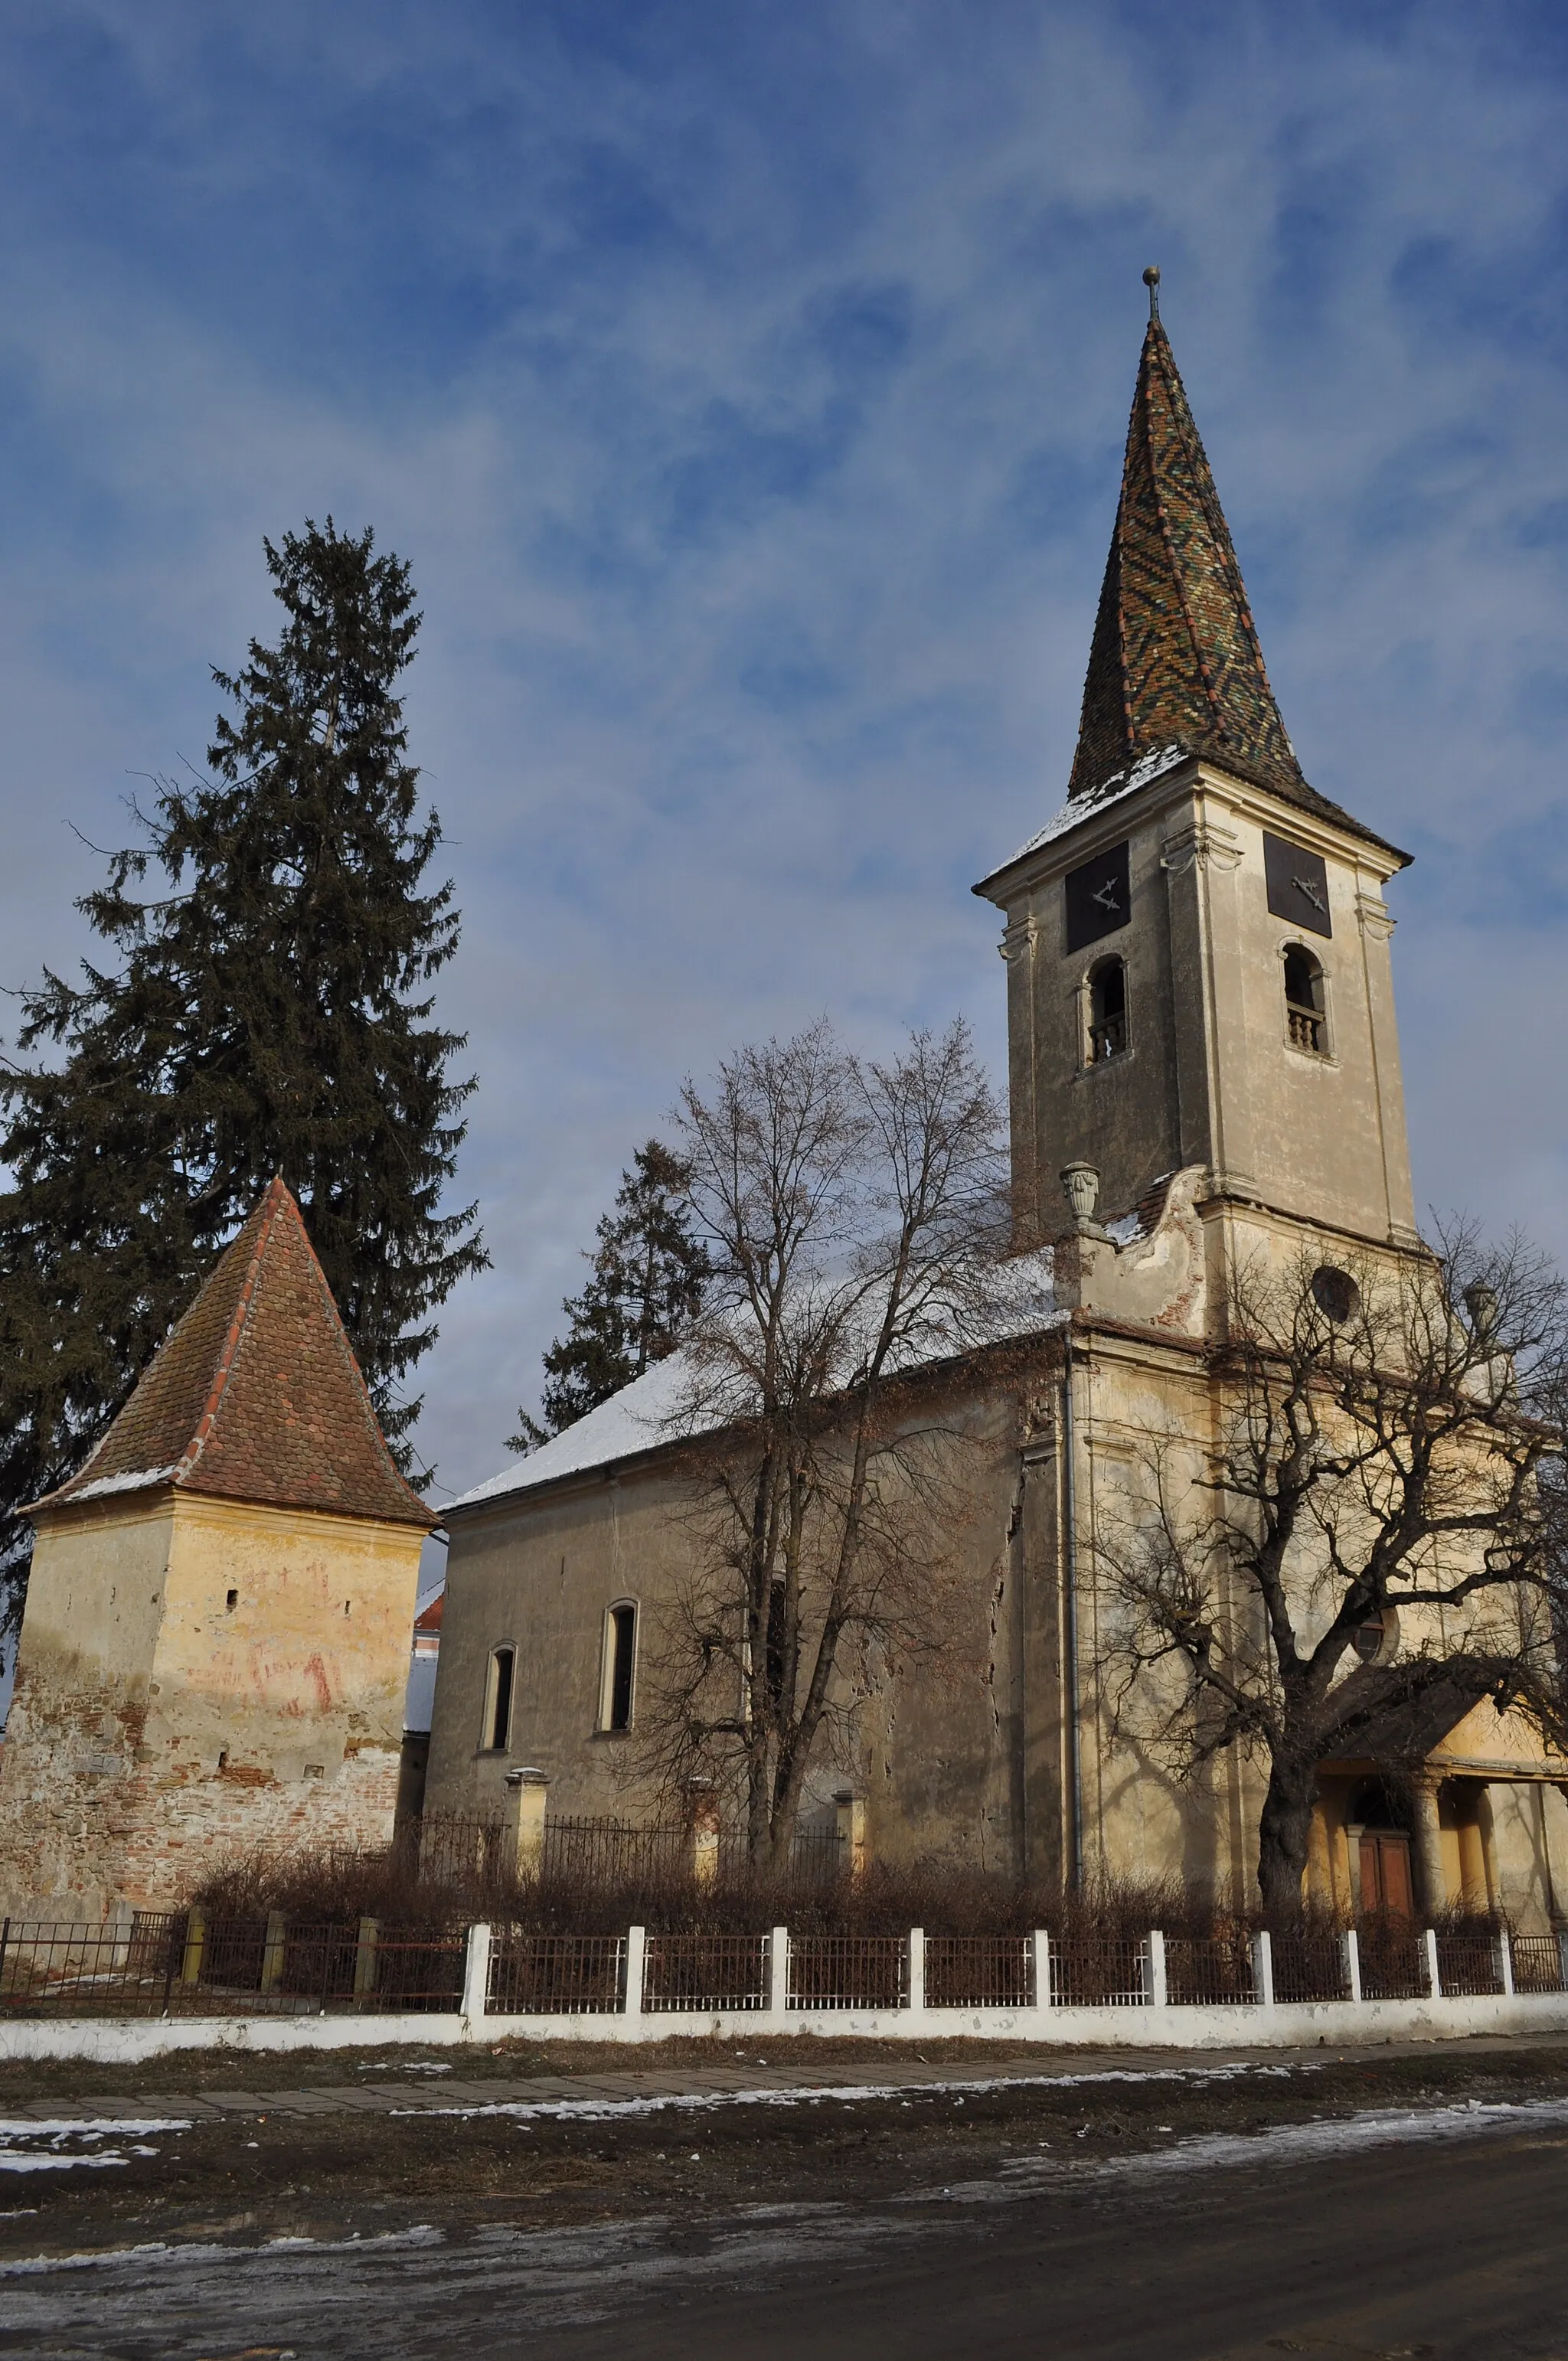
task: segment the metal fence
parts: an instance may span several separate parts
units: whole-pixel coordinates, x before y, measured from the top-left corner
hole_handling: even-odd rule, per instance
[[[1430,1981],[1424,1936],[1401,1920],[1368,1918],[1357,1929],[1361,1988],[1364,2000],[1380,2000],[1422,1997],[1429,1993]]]
[[[168,2012],[183,1960],[186,1916],[140,1914],[135,1920],[96,1927],[6,1920],[0,1937],[0,2011],[24,2015],[156,2015]]]
[[[568,1817],[546,1818],[543,1834],[543,1868],[545,1874],[606,1882],[648,1876],[691,1865],[692,1839],[685,1830],[667,1826],[644,1826],[610,1817]]]
[[[1147,1939],[1130,1938],[1073,1938],[1059,1941],[1052,1938],[1049,1956],[1052,2004],[1067,2006],[1138,2006],[1151,1999]]]
[[[787,2005],[795,2009],[827,2010],[859,2008],[894,2010],[906,2004],[908,1946],[902,1937],[817,1936],[796,1938],[790,1942]]]
[[[100,1927],[6,1920],[0,1928],[0,2016],[300,2016],[325,2014],[458,2014],[463,2006],[471,1931],[455,1926],[303,1924],[282,1916],[208,1922],[197,1912],[146,1915]],[[745,2014],[768,2010],[773,1986],[768,1937],[695,1932],[579,1937],[490,1928],[487,2007],[503,2015],[608,2015],[638,2005],[651,2014]],[[911,1942],[902,1936],[804,1935],[789,1940],[784,2004],[791,2011],[907,2010],[912,1998]],[[923,1937],[923,2004],[931,2010],[1025,2009],[1036,2004],[1031,1939],[1023,1934]],[[1437,1931],[1435,1942],[1442,1997],[1500,1998],[1508,1988],[1541,1995],[1568,1991],[1559,1938]],[[1051,2006],[1131,2009],[1153,2004],[1157,1966],[1153,1938],[1075,1936],[1048,1941]],[[1252,1937],[1240,1927],[1203,1938],[1171,1937],[1164,1942],[1165,1997],[1175,2007],[1257,2005]],[[1376,1917],[1357,1929],[1360,1995],[1368,2002],[1429,1996],[1429,1935],[1401,1920]],[[1273,1995],[1278,2004],[1350,2001],[1351,1990],[1344,1937],[1283,1930],[1271,1939]],[[628,1994],[629,1961],[641,1954],[641,1990]]]
[[[460,2004],[465,1948],[464,1932],[399,1928],[364,1918],[350,1926],[311,1926],[283,1919],[206,1922],[200,1914],[139,1914],[132,1920],[92,1927],[7,1921],[0,1934],[0,2010],[20,2015],[295,2015],[341,2010],[362,2013],[453,2011]]]
[[[1439,1931],[1436,1938],[1441,1990],[1444,1996],[1483,1996],[1499,1994],[1504,1991],[1500,1941],[1487,1935],[1459,1934]]]
[[[1253,2004],[1257,2001],[1251,1934],[1245,1928],[1238,1928],[1207,1938],[1167,1938],[1166,1946],[1167,2000],[1177,2005]]]
[[[497,1929],[492,1937],[487,2003],[489,2011],[509,2015],[616,2014],[624,2004],[626,1941],[624,1938],[535,1935]]]
[[[652,2012],[707,2010],[741,2013],[766,2007],[769,1997],[769,1945],[766,1937],[734,1937],[700,1934],[650,1934],[645,1940],[642,2007]]]
[[[1513,1982],[1517,1993],[1554,1993],[1568,1989],[1568,1980],[1563,1973],[1563,1945],[1557,1934],[1511,1937],[1509,1942]]]
[[[1343,1938],[1333,1934],[1301,1934],[1287,1931],[1274,1933],[1271,1939],[1273,1983],[1277,2004],[1299,2004],[1349,2000],[1350,1991]]]
[[[1030,1939],[1018,1936],[927,1937],[925,1942],[925,1993],[927,2004],[933,2007],[1025,2007],[1033,2001]]]
[[[429,1812],[409,1820],[395,1839],[394,1850],[406,1868],[423,1883],[456,1886],[491,1886],[506,1877],[511,1867],[507,1833],[499,1817],[494,1815]]]

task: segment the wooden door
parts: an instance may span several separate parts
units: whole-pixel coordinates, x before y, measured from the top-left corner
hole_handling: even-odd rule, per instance
[[[1365,1831],[1360,1838],[1361,1894],[1363,1913],[1385,1912],[1410,1920],[1414,1916],[1409,1837],[1395,1832]]]

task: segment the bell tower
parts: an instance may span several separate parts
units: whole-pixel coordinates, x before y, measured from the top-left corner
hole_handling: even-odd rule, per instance
[[[1005,912],[1015,1237],[1022,1247],[1063,1231],[1068,1222],[1059,1173],[1078,1162],[1100,1172],[1102,1219],[1126,1214],[1166,1174],[1201,1165],[1211,1192],[1381,1245],[1414,1243],[1415,1229],[1383,887],[1409,858],[1307,784],[1277,708],[1224,515],[1158,311],[1158,270],[1149,270],[1150,313],[1135,391],[1115,522],[1092,637],[1076,752],[1065,806],[1019,852],[973,889]]]

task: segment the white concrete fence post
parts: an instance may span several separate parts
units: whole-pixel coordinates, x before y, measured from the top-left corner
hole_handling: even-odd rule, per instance
[[[1342,1938],[1343,1957],[1345,1979],[1352,2003],[1360,2004],[1363,1998],[1357,1931],[1353,1927],[1344,1932]]]
[[[1515,1992],[1510,1933],[1507,1927],[1501,1927],[1497,1934],[1495,1946],[1497,1969],[1503,1996],[1512,1998]]]
[[[482,2019],[487,2012],[492,1930],[488,1923],[479,1923],[469,1927],[466,1939],[462,1999],[462,2015],[471,2021]]]
[[[768,2011],[778,2029],[783,2029],[787,2007],[789,1968],[789,1938],[787,1928],[776,1926],[770,1934],[768,1960],[769,1983]]]
[[[909,1930],[907,1941],[907,2007],[912,2012],[923,2012],[926,2006],[926,1940],[924,1928],[914,1927]]]
[[[1437,1936],[1435,1930],[1430,1927],[1424,1930],[1424,1943],[1429,1994],[1433,2000],[1442,1998],[1442,1985]]]
[[[1048,2011],[1052,2004],[1049,1937],[1047,1929],[1036,1929],[1032,1938],[1032,1965],[1033,2005],[1037,2011]]]
[[[1168,1981],[1165,1937],[1162,1930],[1151,1929],[1147,1940],[1147,1954],[1149,1971],[1146,1999],[1154,2007],[1162,2008],[1168,2004]]]
[[[1271,1933],[1266,1928],[1255,1933],[1252,1939],[1252,1962],[1255,2001],[1260,2007],[1272,2010],[1276,2004],[1273,1967]]]
[[[634,1925],[629,1927],[626,1940],[623,2015],[629,2018],[637,2018],[642,2015],[645,1976],[646,1930],[641,1925]]]

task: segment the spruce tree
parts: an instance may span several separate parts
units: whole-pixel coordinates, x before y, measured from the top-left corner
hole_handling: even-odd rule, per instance
[[[706,1248],[694,1234],[685,1200],[686,1168],[655,1138],[633,1154],[633,1170],[623,1172],[612,1211],[599,1218],[590,1279],[580,1295],[562,1303],[571,1326],[543,1355],[543,1424],[520,1410],[521,1431],[509,1446],[520,1451],[543,1443],[609,1398],[674,1348],[683,1325],[698,1309],[708,1266]]]
[[[293,1189],[390,1440],[409,1463],[408,1432],[420,1409],[402,1381],[437,1334],[429,1314],[486,1257],[472,1208],[439,1210],[466,1126],[457,1113],[474,1086],[447,1073],[465,1039],[433,1022],[430,982],[455,952],[460,925],[449,882],[427,891],[424,873],[442,840],[435,813],[422,814],[397,688],[420,628],[407,566],[327,519],[263,547],[285,620],[274,646],[252,641],[243,669],[212,675],[231,708],[217,721],[206,779],[159,783],[150,812],[133,807],[139,840],[111,857],[107,883],[78,904],[114,956],[72,983],[51,972],[23,995],[18,1061],[0,1075],[0,1157],[12,1184],[0,1196],[0,1573],[25,1561],[29,1535],[18,1510],[80,1465],[273,1172]]]

